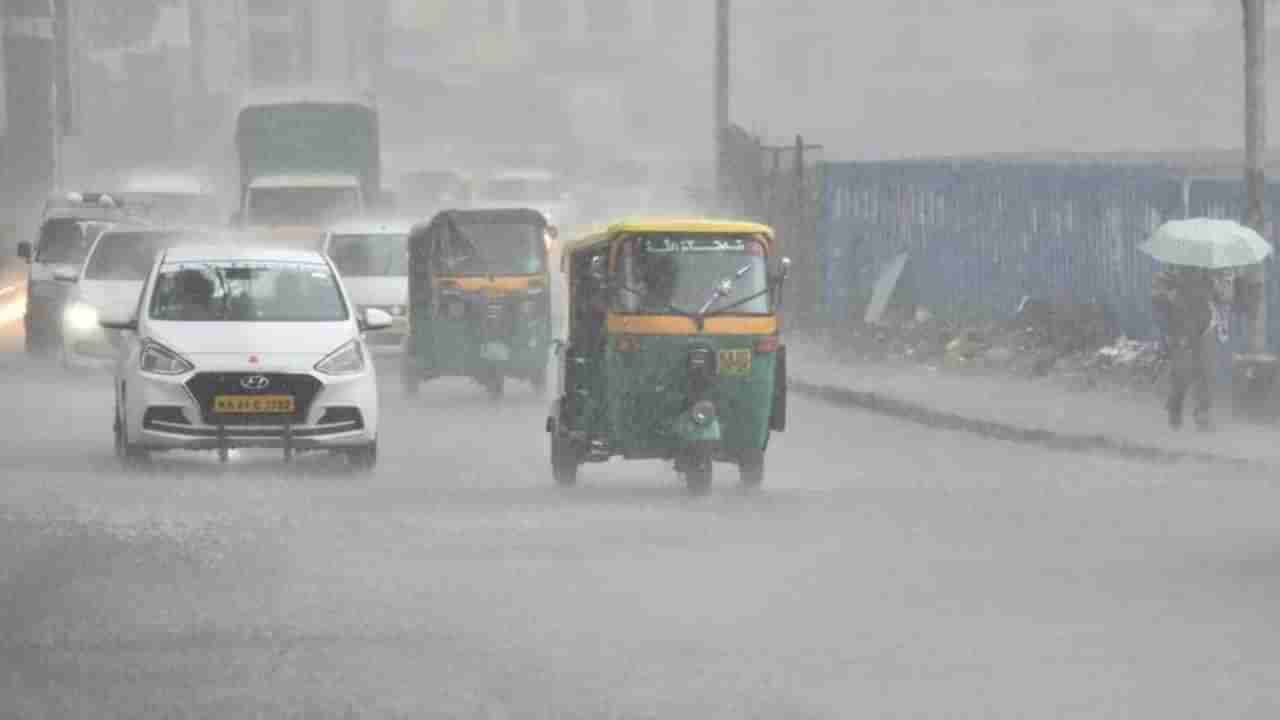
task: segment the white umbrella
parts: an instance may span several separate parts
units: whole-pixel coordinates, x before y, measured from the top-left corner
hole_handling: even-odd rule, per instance
[[[1138,249],[1158,260],[1167,264],[1214,269],[1238,267],[1260,263],[1273,252],[1272,246],[1254,230],[1234,221],[1203,218],[1169,221],[1159,227],[1151,238]]]

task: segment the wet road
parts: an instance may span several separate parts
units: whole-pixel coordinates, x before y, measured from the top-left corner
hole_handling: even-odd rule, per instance
[[[739,493],[732,468],[718,466],[715,492],[693,500],[659,463],[589,466],[578,489],[556,490],[550,483],[541,402],[520,393],[498,412],[467,382],[430,384],[413,404],[397,399],[387,381],[379,469],[358,480],[320,457],[283,469],[270,454],[241,457],[224,469],[205,457],[165,457],[147,474],[123,476],[111,460],[109,392],[101,380],[70,380],[10,359],[2,361],[0,445],[0,717],[329,717],[633,718],[1042,717],[1274,717],[1280,707],[1280,491],[1270,477],[1215,468],[1151,466],[1054,453],[939,432],[794,399],[791,431],[776,441],[764,492]]]

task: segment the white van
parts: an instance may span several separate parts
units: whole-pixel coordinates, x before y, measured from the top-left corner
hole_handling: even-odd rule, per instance
[[[373,352],[382,354],[400,351],[403,343],[409,332],[408,305],[408,237],[413,225],[407,221],[383,222],[367,220],[341,222],[326,233],[323,249],[341,276],[354,304],[362,314],[366,309],[379,309],[394,318],[391,328],[367,335],[367,345]]]

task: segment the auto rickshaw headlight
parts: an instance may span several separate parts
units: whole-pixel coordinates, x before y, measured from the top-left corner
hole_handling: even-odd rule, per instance
[[[709,375],[714,372],[714,356],[711,350],[706,348],[697,348],[690,351],[688,357],[689,371],[694,374]]]
[[[716,416],[716,408],[712,402],[703,400],[697,403],[691,408],[690,414],[694,423],[701,426],[708,425]]]

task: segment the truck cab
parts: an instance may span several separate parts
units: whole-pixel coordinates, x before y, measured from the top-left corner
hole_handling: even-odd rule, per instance
[[[332,224],[360,214],[364,207],[363,193],[357,177],[343,175],[276,175],[257,178],[250,183],[243,200],[244,213],[238,218],[244,232],[260,243],[318,250],[323,244],[326,228]]]

